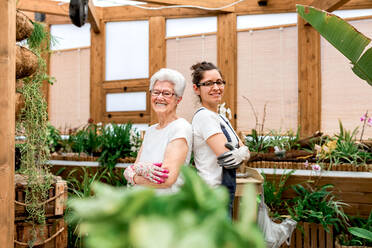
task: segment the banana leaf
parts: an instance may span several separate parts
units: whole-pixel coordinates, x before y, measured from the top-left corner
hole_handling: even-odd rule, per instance
[[[352,70],[356,75],[372,86],[372,47],[368,46],[371,41],[371,39],[362,34],[351,25],[339,17],[335,15],[322,10],[317,9],[313,7],[301,5],[296,5],[298,14],[309,23],[328,41],[346,57],[350,60],[352,65],[353,65]]]

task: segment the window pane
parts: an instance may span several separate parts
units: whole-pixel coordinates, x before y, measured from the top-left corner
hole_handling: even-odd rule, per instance
[[[127,93],[111,93],[106,95],[106,112],[130,111],[145,111],[146,109],[146,92],[131,92]]]

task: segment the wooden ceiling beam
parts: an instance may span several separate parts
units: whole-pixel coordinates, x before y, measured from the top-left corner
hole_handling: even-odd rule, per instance
[[[328,12],[332,12],[345,4],[351,0],[315,0],[309,5],[316,8],[324,10]]]
[[[100,24],[100,19],[96,11],[96,8],[93,3],[93,0],[89,0],[88,3],[88,19],[94,32],[96,33],[100,33],[100,27],[99,22]]]
[[[69,16],[69,4],[67,3],[62,3],[62,4],[58,2],[45,0],[19,0],[17,4],[17,9],[25,11],[29,11],[42,13],[56,15],[65,16]]]
[[[147,19],[151,17],[159,16],[163,16],[167,18],[187,17],[204,16],[209,16],[221,14],[221,11],[210,11],[198,9],[184,8],[176,8],[156,10],[152,10],[142,9],[137,7],[131,6],[117,6],[113,7],[106,7],[102,9],[103,14],[102,15],[102,19],[105,21],[118,21],[134,19]]]
[[[173,5],[189,5],[202,7],[209,8],[219,8],[228,5],[235,1],[227,0],[202,0],[204,1],[196,0],[142,0],[143,2],[160,4]],[[218,11],[225,12],[234,12],[235,10],[234,6],[230,6],[232,7],[225,8]]]

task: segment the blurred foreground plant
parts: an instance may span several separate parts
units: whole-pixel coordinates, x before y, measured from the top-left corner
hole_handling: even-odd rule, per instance
[[[177,248],[188,247],[265,247],[262,235],[255,224],[256,202],[255,191],[254,187],[247,187],[242,202],[239,221],[233,223],[227,216],[227,208],[228,194],[224,188],[212,189],[203,182],[196,173],[189,168],[184,167],[182,171],[185,183],[178,193],[169,195],[157,195],[153,189],[145,188],[135,188],[131,189],[115,188],[98,183],[93,185],[95,197],[87,199],[74,199],[69,203],[74,212],[72,221],[80,223],[80,232],[85,235],[86,245],[91,248],[148,247]]]

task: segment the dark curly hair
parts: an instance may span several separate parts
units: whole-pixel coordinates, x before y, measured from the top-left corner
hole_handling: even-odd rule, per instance
[[[202,61],[204,62],[195,63],[197,64],[192,65],[190,69],[192,70],[192,82],[198,86],[198,85],[202,79],[205,71],[216,69],[220,74],[222,78],[222,74],[219,68],[212,63],[210,62]]]

